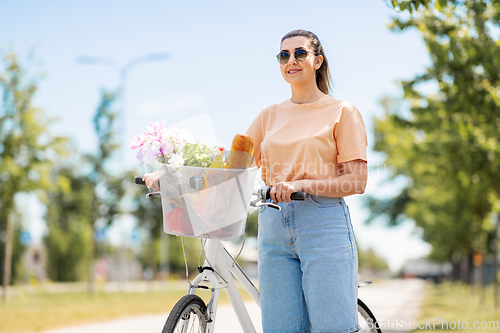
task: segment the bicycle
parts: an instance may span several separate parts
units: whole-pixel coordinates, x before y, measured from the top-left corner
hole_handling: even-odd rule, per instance
[[[249,206],[257,207],[266,206],[280,210],[279,206],[270,202],[269,187],[254,189],[256,168],[241,170],[220,170],[192,167],[170,167],[163,164],[164,173],[160,180],[160,190],[147,194],[147,197],[162,197],[162,204],[165,216],[164,227],[165,231],[171,234],[182,236],[201,238],[204,257],[204,265],[197,268],[199,273],[189,284],[187,294],[178,301],[170,313],[163,328],[162,333],[185,333],[190,332],[213,333],[214,331],[220,288],[225,290],[242,329],[246,333],[255,333],[256,331],[237,288],[233,276],[237,279],[242,286],[260,308],[260,299],[258,290],[236,261],[222,244],[221,240],[241,236],[241,227],[233,227],[221,233],[224,227],[203,226],[200,232],[200,226],[191,226],[181,231],[178,225],[168,225],[167,217],[172,211],[173,203],[177,209],[181,206],[188,211],[190,206],[189,219],[184,218],[184,222],[190,221],[194,225],[200,214],[195,214],[194,210],[206,212],[205,206],[199,208],[200,193],[212,187],[222,186],[214,196],[218,197],[230,195],[235,202],[239,202],[234,192],[239,193],[245,208],[244,212],[243,231]],[[360,332],[381,333],[375,317],[365,303],[358,299],[358,318],[361,328]],[[208,304],[196,294],[197,289],[211,290],[211,296]],[[308,193],[297,192],[292,195],[292,200],[305,200]],[[232,208],[218,206],[217,212],[222,211],[227,214]],[[370,281],[358,281],[358,288],[373,283]],[[141,177],[136,177],[135,183],[145,185]],[[185,198],[181,199],[183,197],[195,197],[195,204]],[[234,181],[232,186],[223,186],[229,180]],[[245,172],[251,172],[247,177],[240,177]],[[250,193],[247,188],[251,183],[252,187]],[[211,183],[207,189],[206,183]],[[219,219],[221,214],[216,214]],[[257,199],[251,200],[252,196]],[[224,195],[219,194],[226,191]]]

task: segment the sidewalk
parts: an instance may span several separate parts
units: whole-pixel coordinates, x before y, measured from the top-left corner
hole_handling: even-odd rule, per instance
[[[155,332],[160,333],[168,316],[168,312],[163,314],[142,316],[91,324],[82,326],[45,331],[40,333],[86,333],[90,332],[95,333],[122,333]],[[239,325],[235,314],[230,305],[222,305],[218,307],[215,332],[220,333],[243,333]],[[260,322],[260,309],[253,301],[245,303],[253,322],[259,327],[256,327],[257,333],[262,333]]]
[[[360,288],[358,292],[358,296],[372,311],[377,320],[381,325],[382,333],[393,333],[408,332],[412,331],[409,322],[417,320],[419,315],[427,282],[420,279],[412,279],[400,280],[390,280],[379,282]]]
[[[360,288],[358,296],[372,311],[381,325],[384,333],[393,333],[410,332],[411,328],[398,325],[401,321],[417,321],[427,282],[418,279],[410,279],[406,280],[389,280],[379,282]],[[41,333],[115,333],[161,332],[169,313],[165,314],[142,316],[115,320],[76,327],[45,331]],[[216,322],[215,333],[242,333],[235,315],[230,305],[221,305],[218,309]],[[258,333],[262,332],[259,306],[252,302],[246,302],[247,308]]]

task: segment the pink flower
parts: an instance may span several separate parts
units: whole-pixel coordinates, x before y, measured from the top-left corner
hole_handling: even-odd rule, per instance
[[[144,163],[143,156],[144,158],[144,152],[141,150],[140,149],[137,153],[136,158],[137,156],[137,158],[141,163],[142,166]]]
[[[167,132],[164,128],[166,121],[156,121],[149,124],[141,135],[137,135],[132,139],[130,147],[132,149],[138,149],[137,156],[136,156],[142,164],[151,164],[156,160],[174,165],[184,165],[184,160],[182,154],[182,150],[187,143],[197,143],[192,133],[183,129],[172,129]]]
[[[149,135],[154,136],[161,132],[162,128],[165,126],[166,122],[167,121],[155,121],[157,122],[152,122],[147,126],[146,130]]]
[[[144,141],[140,135],[136,135],[132,140],[130,147],[130,149],[137,149],[143,146]]]

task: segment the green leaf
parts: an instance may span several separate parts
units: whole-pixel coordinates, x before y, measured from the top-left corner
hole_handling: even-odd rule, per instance
[[[435,9],[439,11],[441,11],[445,8],[447,4],[447,0],[438,0],[435,4]]]
[[[215,148],[214,147],[210,148],[205,144],[197,143],[195,144],[187,144],[184,148],[182,154],[185,161],[184,165],[188,166],[207,167],[210,165]]]

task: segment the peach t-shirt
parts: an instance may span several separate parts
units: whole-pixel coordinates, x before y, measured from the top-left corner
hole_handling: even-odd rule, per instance
[[[360,159],[367,162],[367,138],[365,126],[360,112],[348,102],[337,100],[326,94],[315,103],[295,104],[290,100],[264,108],[255,119],[246,133],[251,136],[254,142],[254,155],[257,166],[262,168],[262,178],[268,186],[272,186],[278,182],[308,179],[324,179],[339,176],[339,163]]]

